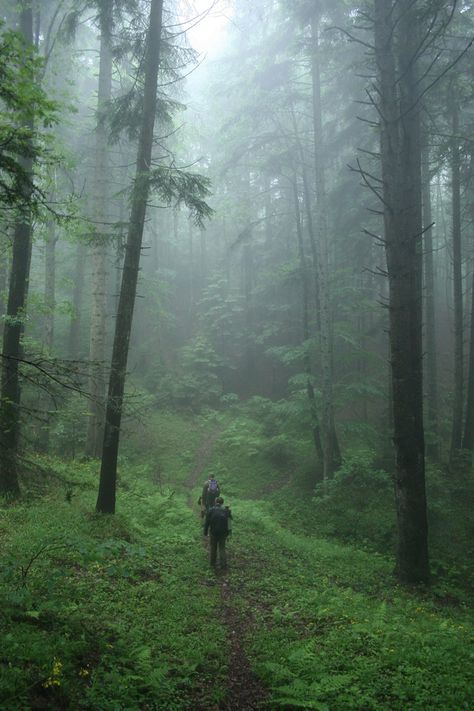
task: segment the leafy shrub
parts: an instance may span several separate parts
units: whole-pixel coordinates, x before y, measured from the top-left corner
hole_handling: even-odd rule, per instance
[[[177,369],[165,374],[157,385],[157,400],[160,406],[167,405],[178,408],[190,409],[194,412],[198,412],[205,406],[216,406],[222,393],[222,385],[220,374],[222,363],[211,345],[203,337],[197,337],[179,351]]]
[[[317,485],[314,502],[318,530],[324,535],[334,536],[346,542],[355,542],[366,543],[380,551],[392,550],[395,534],[395,516],[393,500],[393,487],[390,477],[385,471],[378,469],[374,466],[375,453],[370,450],[360,450],[348,454],[341,467],[332,479],[326,483]]]
[[[264,455],[272,465],[278,468],[286,468],[294,461],[294,454],[291,442],[289,438],[282,434],[271,438],[263,444],[262,450]]]

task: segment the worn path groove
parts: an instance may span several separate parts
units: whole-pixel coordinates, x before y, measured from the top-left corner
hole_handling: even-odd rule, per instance
[[[233,601],[232,573],[224,575],[217,575],[217,583],[220,589],[222,620],[226,628],[226,634],[228,646],[228,671],[225,698],[216,706],[210,708],[208,704],[200,705],[197,699],[192,711],[259,711],[265,706],[269,693],[253,672],[248,658],[245,652],[245,640],[248,630]],[[199,479],[207,464],[211,455],[213,447],[220,434],[220,430],[215,430],[205,441],[202,446],[198,449],[194,465],[186,484],[190,491],[188,499],[189,506],[193,508],[195,504],[191,490],[199,483]]]

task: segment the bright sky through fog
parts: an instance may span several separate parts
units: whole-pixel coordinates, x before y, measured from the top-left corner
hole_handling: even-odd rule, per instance
[[[232,12],[231,8],[231,4],[229,0],[190,0],[188,12],[188,16],[196,19],[189,24],[189,29],[187,33],[189,44],[201,54],[209,56],[213,54],[221,47],[224,40],[225,30]]]

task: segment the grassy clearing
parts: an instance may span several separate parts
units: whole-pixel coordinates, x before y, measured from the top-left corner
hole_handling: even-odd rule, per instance
[[[436,709],[449,711],[472,708],[474,681],[474,620],[471,593],[442,579],[430,590],[405,591],[395,584],[390,556],[315,536],[307,519],[311,509],[309,493],[293,488],[299,473],[276,468],[268,457],[247,449],[235,418],[226,431],[226,418],[193,420],[160,414],[131,446],[121,464],[118,514],[114,518],[93,514],[97,481],[97,465],[38,461],[44,467],[52,467],[55,475],[41,493],[17,506],[0,508],[0,541],[3,564],[0,575],[0,707],[8,711],[36,708],[120,711],[139,709],[181,711],[211,708],[226,696],[229,630],[223,624],[219,581],[209,573],[198,518],[188,505],[187,483],[203,444],[220,427],[223,434],[211,453],[203,455],[193,496],[197,497],[208,470],[217,473],[234,515],[234,533],[230,544],[229,602],[240,618],[239,635],[255,672],[271,692],[268,708],[338,710]]]
[[[248,648],[256,671],[273,692],[272,708],[345,709],[471,709],[474,680],[474,615],[464,604],[456,608],[442,608],[424,592],[409,593],[398,588],[393,581],[390,562],[381,556],[290,532],[277,524],[268,511],[253,502],[242,502],[238,504],[239,516],[245,523],[241,532],[237,521],[238,540],[236,554],[244,563],[239,573],[239,602],[243,619],[252,618],[251,632],[248,636]]]
[[[296,469],[285,480],[281,469],[272,467],[267,457],[257,452],[239,452],[236,432],[253,429],[249,420],[242,427],[237,420],[224,435],[215,453],[217,467],[225,462],[225,490],[234,513],[234,550],[233,583],[236,594],[235,601],[248,625],[247,648],[256,672],[272,691],[272,708],[345,709],[437,709],[441,710],[471,708],[474,685],[474,631],[473,596],[468,584],[460,585],[458,573],[437,578],[430,589],[404,590],[396,584],[393,574],[393,557],[381,554],[364,544],[361,549],[315,536],[321,522],[313,521],[315,508],[306,482]],[[391,513],[382,511],[381,530],[389,530]],[[347,527],[345,512],[340,510],[341,523]],[[324,518],[324,500],[317,515]],[[225,444],[229,440],[235,442],[234,451]]]
[[[224,693],[226,667],[224,629],[219,623],[219,588],[209,573],[197,518],[187,505],[184,493],[173,493],[170,487],[156,486],[142,465],[121,466],[118,515],[112,517],[93,514],[97,481],[96,466],[75,463],[66,468],[62,463],[41,460],[41,466],[51,468],[54,475],[42,497],[0,510],[0,541],[3,565],[0,577],[0,708],[14,711],[30,708],[108,710],[193,708],[195,698],[212,707]],[[186,460],[191,460],[195,437],[185,437],[186,423],[181,423],[179,470],[183,480],[188,471]],[[74,492],[70,501],[65,499],[65,488]],[[58,483],[66,474],[69,484],[65,487]]]

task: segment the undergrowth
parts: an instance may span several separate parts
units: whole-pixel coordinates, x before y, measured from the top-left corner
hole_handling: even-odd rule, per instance
[[[253,670],[269,690],[268,709],[370,710],[437,709],[451,711],[470,708],[474,681],[474,632],[471,589],[451,559],[435,577],[432,587],[408,590],[398,587],[393,576],[393,554],[383,532],[393,531],[392,514],[387,511],[374,523],[369,514],[381,513],[391,484],[369,450],[354,451],[328,489],[314,489],[310,452],[301,438],[279,437],[277,445],[259,447],[258,442],[276,438],[274,420],[257,419],[236,409],[232,417],[225,414],[194,420],[179,416],[158,415],[128,443],[120,463],[117,515],[104,517],[94,513],[98,464],[36,459],[41,478],[30,474],[24,502],[0,508],[0,544],[3,558],[0,574],[0,707],[7,711],[33,709],[147,710],[194,711],[233,702],[227,696],[228,634],[239,634]],[[188,506],[190,485],[195,499],[209,472],[218,475],[226,502],[234,510],[233,538],[229,543],[230,573],[224,580],[231,593],[230,603],[240,616],[240,629],[227,630],[220,604],[220,579],[209,573],[198,517]],[[439,539],[439,560],[448,561],[441,537],[446,512],[458,510],[459,491],[445,496],[439,472],[429,473],[434,500],[447,500],[446,509],[431,512]],[[450,540],[465,540],[466,525],[453,521]],[[205,444],[220,434],[212,452]]]
[[[119,513],[112,517],[94,514],[98,464],[63,463],[42,458],[37,465],[51,476],[43,483],[41,496],[27,497],[25,502],[0,508],[0,542],[2,553],[0,580],[0,707],[6,710],[68,708],[107,711],[142,709],[192,709],[196,695],[211,706],[222,698],[225,676],[224,631],[218,620],[218,589],[208,573],[197,517],[188,507],[184,493],[168,485],[159,486],[153,481],[152,468],[122,461],[119,490]],[[191,457],[195,441],[181,437],[181,448]],[[183,464],[182,477],[189,471]]]

